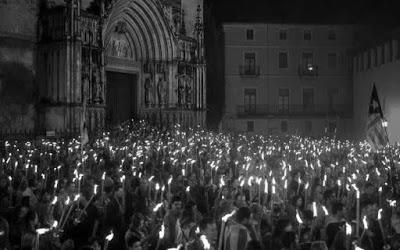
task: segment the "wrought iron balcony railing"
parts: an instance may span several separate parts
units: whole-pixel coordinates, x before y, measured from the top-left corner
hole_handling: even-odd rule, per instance
[[[352,109],[347,105],[318,105],[306,106],[302,104],[293,104],[291,105],[237,105],[237,115],[240,117],[246,117],[279,116],[321,116],[332,115],[344,117],[352,117]]]
[[[242,65],[240,65],[239,68],[239,72],[242,77],[258,77],[260,74],[260,66]]]

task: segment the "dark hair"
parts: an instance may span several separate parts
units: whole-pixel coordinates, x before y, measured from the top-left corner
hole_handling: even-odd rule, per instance
[[[361,201],[361,206],[360,204],[361,209],[363,209],[369,206],[371,206],[375,204],[376,203],[369,199],[365,199]]]
[[[172,204],[175,202],[182,202],[182,198],[178,195],[177,195],[173,196],[173,197],[171,201],[171,205]]]
[[[332,214],[336,215],[339,211],[343,211],[344,206],[343,205],[341,202],[334,202],[332,205]]]
[[[302,196],[300,195],[295,195],[294,197],[293,195],[291,202],[293,206],[296,206],[297,204],[297,200],[300,199],[302,200],[302,207],[304,204],[304,200]]]
[[[328,200],[332,195],[333,194],[335,193],[330,189],[329,189],[325,191],[323,195],[324,200]]]
[[[275,238],[280,237],[283,233],[286,226],[290,225],[290,220],[285,218],[284,219],[280,219],[278,220],[275,228],[273,234],[273,238]]]
[[[242,207],[237,211],[236,218],[239,223],[244,221],[246,219],[250,219],[251,213],[250,209],[247,207]]]
[[[28,225],[31,221],[34,221],[37,215],[37,214],[34,210],[30,209],[29,209],[25,217],[25,221]]]
[[[134,227],[136,228],[140,226],[141,221],[145,220],[144,219],[143,215],[141,213],[137,213],[137,214],[132,215],[131,220],[132,221],[130,221],[133,226]]]
[[[260,250],[262,249],[261,244],[259,241],[255,240],[252,240],[248,242],[246,246],[246,250]]]
[[[126,243],[128,247],[132,247],[135,243],[139,241],[140,243],[140,239],[137,237],[133,235],[129,235],[127,238]]]
[[[205,217],[207,218],[203,218],[199,223],[199,227],[201,231],[202,229],[202,231],[206,229],[208,225],[215,223],[214,219],[211,217]]]

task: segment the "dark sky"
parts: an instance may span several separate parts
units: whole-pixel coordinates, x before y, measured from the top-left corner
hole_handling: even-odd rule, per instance
[[[323,23],[343,23],[375,25],[393,25],[400,24],[400,0],[208,0],[208,2],[213,4],[215,8],[215,15],[219,21],[244,21],[261,22],[265,21],[286,22]]]

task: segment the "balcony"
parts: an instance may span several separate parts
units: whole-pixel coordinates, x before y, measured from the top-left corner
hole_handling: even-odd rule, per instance
[[[348,118],[352,116],[352,108],[349,109],[349,105],[336,105],[332,106],[328,105],[322,105],[304,106],[301,104],[295,104],[291,105],[284,106],[276,105],[237,105],[237,114],[239,118],[260,117],[277,116],[281,116],[288,117],[286,116],[300,117],[304,116],[309,117],[338,116],[341,117]]]
[[[317,66],[313,64],[308,64],[306,65],[299,65],[299,67],[298,72],[300,77],[304,77],[302,76],[309,77],[317,77],[318,75],[318,66]]]
[[[258,77],[260,74],[260,66],[241,65],[240,65],[239,68],[239,73],[241,77]]]

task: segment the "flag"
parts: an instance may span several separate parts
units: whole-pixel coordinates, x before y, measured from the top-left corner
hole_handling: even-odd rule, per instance
[[[88,129],[87,130],[86,115],[86,100],[87,99],[83,98],[83,104],[81,120],[81,127],[80,125],[81,131],[81,144],[82,146],[89,142]]]
[[[381,149],[387,145],[389,141],[387,134],[386,129],[383,125],[384,118],[375,84],[374,84],[370,100],[367,124],[367,139],[374,151]]]

